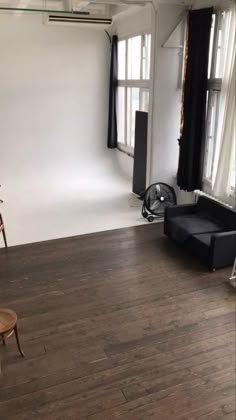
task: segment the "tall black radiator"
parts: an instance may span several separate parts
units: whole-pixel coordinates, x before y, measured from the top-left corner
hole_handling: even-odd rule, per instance
[[[147,142],[148,120],[148,112],[136,111],[135,134],[134,160],[133,175],[133,192],[137,194],[142,196],[145,191],[146,187],[146,171],[147,149]]]

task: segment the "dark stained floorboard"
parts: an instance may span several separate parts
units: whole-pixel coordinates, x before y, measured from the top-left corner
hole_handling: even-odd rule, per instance
[[[6,347],[0,346],[2,373],[0,377],[0,419],[71,419],[108,420],[112,419],[133,420],[194,420],[235,420],[235,293],[226,283],[231,269],[226,269],[211,273],[195,259],[187,255],[162,234],[163,224],[153,224],[15,247],[0,252],[0,306],[12,308],[18,312],[21,341],[26,354],[25,360],[18,356],[14,338],[9,339]]]

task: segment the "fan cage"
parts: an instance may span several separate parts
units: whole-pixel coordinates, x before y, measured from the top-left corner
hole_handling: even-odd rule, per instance
[[[155,183],[149,186],[145,192],[144,199],[144,208],[150,213],[156,216],[164,216],[165,208],[176,204],[176,196],[175,192],[173,188],[167,184],[161,182],[159,183]]]

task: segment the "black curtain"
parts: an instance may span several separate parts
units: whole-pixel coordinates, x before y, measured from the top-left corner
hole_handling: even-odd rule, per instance
[[[213,8],[190,11],[188,21],[187,62],[184,89],[183,114],[183,127],[181,136],[179,140],[180,149],[178,170],[177,177],[177,184],[182,190],[192,191],[196,189],[201,189],[202,181],[203,165],[205,141],[206,105],[208,63],[210,36]]]
[[[109,105],[109,110],[108,129],[108,133],[107,148],[116,148],[117,146],[117,93],[118,71],[118,37],[113,35],[112,42],[111,62],[110,75],[110,82]]]

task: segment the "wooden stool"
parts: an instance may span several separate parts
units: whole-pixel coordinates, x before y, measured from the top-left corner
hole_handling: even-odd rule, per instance
[[[6,345],[6,339],[10,337],[14,332],[15,334],[18,349],[22,357],[26,356],[25,355],[22,349],[20,344],[17,326],[17,315],[13,310],[2,308],[0,308],[0,336],[4,345]]]

